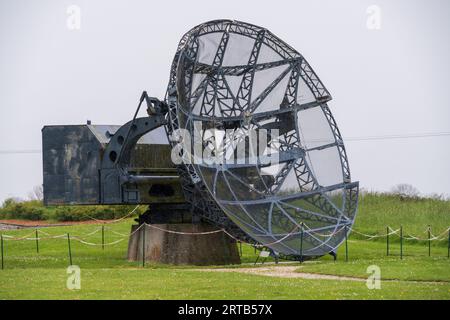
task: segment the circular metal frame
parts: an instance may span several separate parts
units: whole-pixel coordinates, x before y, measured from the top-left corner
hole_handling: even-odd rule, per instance
[[[250,163],[251,154],[246,150],[243,163],[211,163],[207,161],[186,161],[179,167],[181,179],[187,200],[205,218],[225,228],[237,238],[266,246],[277,254],[294,257],[313,257],[336,251],[353,225],[358,203],[358,182],[352,182],[343,140],[327,103],[332,97],[302,55],[266,29],[243,22],[227,20],[216,20],[194,27],[182,37],[173,61],[166,98],[168,109],[166,131],[174,146],[179,142],[174,137],[180,129],[186,129],[192,136],[199,134],[202,154],[208,149],[211,158],[222,156],[239,141],[249,144],[252,132],[263,132],[267,139],[265,152],[276,156],[277,162],[266,164],[261,160],[266,156],[258,153],[256,162]],[[222,151],[218,151],[217,143],[220,139]],[[219,133],[229,129],[232,135]],[[193,138],[190,147],[198,147]],[[206,130],[199,131],[196,123]]]

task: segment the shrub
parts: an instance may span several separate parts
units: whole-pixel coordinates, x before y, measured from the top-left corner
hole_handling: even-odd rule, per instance
[[[125,216],[136,207],[133,205],[123,205],[109,206],[105,205],[73,206],[61,206],[45,207],[42,202],[38,200],[22,201],[10,198],[12,199],[5,200],[0,210],[0,219],[7,219],[42,220],[71,221],[80,221],[91,220],[92,218],[102,220],[116,219]],[[142,206],[139,210],[140,214],[145,210],[145,206]]]

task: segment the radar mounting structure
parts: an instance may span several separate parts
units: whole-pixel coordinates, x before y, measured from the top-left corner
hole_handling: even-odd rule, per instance
[[[128,256],[132,261],[140,258],[169,263],[224,264],[240,262],[235,240],[248,242],[259,248],[268,248],[274,257],[303,260],[330,253],[336,256],[336,250],[351,230],[358,207],[358,182],[352,182],[345,148],[342,137],[328,105],[331,95],[303,56],[265,28],[234,20],[215,20],[198,25],[185,34],[179,43],[172,64],[164,102],[143,93],[133,119],[121,126],[92,124],[45,126],[42,131],[43,143],[44,203],[53,205],[68,204],[148,204],[148,210],[140,215],[130,234]],[[145,101],[148,115],[138,118],[139,109]],[[159,128],[165,131],[158,139],[150,136]],[[160,225],[146,236],[148,223]],[[224,229],[228,235],[215,233],[218,227]],[[192,231],[198,232],[198,237],[192,236]],[[171,232],[161,233],[164,227]],[[140,232],[134,232],[144,224]]]

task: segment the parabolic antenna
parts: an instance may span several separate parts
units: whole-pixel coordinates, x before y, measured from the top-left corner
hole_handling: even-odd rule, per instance
[[[179,169],[184,191],[188,202],[206,218],[218,225],[226,226],[236,237],[261,244],[282,255],[294,257],[313,257],[335,252],[353,225],[358,203],[358,182],[351,182],[349,166],[342,138],[327,103],[332,97],[302,55],[266,29],[243,22],[227,20],[216,20],[199,25],[185,34],[179,44],[172,66],[166,99],[169,109],[167,131],[174,147],[182,145],[178,150],[182,160]]]

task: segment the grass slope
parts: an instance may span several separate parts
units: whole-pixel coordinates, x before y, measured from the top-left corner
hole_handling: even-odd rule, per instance
[[[372,234],[377,233],[382,234],[386,234],[386,225],[396,229],[403,225],[404,233],[425,237],[427,236],[425,232],[428,225],[431,226],[434,234],[439,234],[450,226],[450,201],[447,201],[427,198],[407,199],[403,199],[398,196],[386,194],[368,193],[360,194],[358,212],[354,228],[362,232]]]

